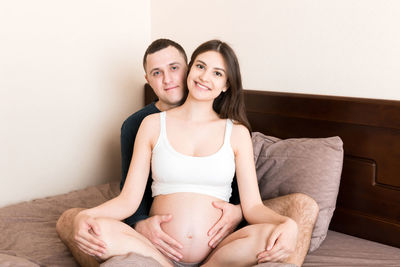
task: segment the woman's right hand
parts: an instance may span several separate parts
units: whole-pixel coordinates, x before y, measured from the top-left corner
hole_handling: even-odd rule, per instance
[[[74,220],[73,231],[73,237],[76,245],[80,250],[89,255],[93,256],[97,256],[99,257],[106,252],[106,245],[100,238],[101,234],[99,225],[94,218],[86,214],[85,215],[85,211],[80,211],[82,212],[78,213]]]
[[[172,219],[172,215],[156,215],[140,221],[136,223],[135,230],[144,236],[153,243],[154,246],[159,250],[166,256],[176,261],[180,261],[183,256],[175,249],[178,248],[182,249],[183,247],[181,244],[171,237],[161,229],[161,224],[169,221]]]
[[[259,264],[263,262],[271,261],[272,262],[282,262],[288,258],[295,250],[297,241],[298,233],[298,225],[293,219],[287,218],[285,221],[278,225],[277,225],[268,238],[266,246],[266,250],[262,252],[257,255],[258,261]]]

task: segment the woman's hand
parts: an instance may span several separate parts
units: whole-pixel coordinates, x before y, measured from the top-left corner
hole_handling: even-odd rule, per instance
[[[136,222],[135,230],[144,236],[152,242],[163,254],[169,258],[176,260],[174,261],[179,261],[183,256],[175,249],[178,248],[182,249],[183,247],[181,244],[164,232],[161,228],[162,223],[168,222],[172,219],[172,215],[155,215],[148,218],[137,223]]]
[[[296,247],[298,231],[298,227],[295,221],[289,218],[288,217],[286,221],[276,226],[276,227],[269,237],[267,241],[267,245],[266,250],[258,254],[257,257],[258,263],[267,262],[267,261],[276,262],[281,262],[287,259],[294,251]]]
[[[106,252],[106,245],[100,238],[100,230],[99,226],[94,218],[88,215],[87,215],[83,212],[78,213],[74,220],[73,231],[73,237],[76,245],[80,250],[89,255],[93,256],[97,256],[99,257]]]
[[[242,221],[243,217],[242,211],[240,205],[234,205],[224,201],[214,201],[212,203],[214,207],[222,210],[222,216],[217,222],[208,232],[208,236],[213,236],[209,242],[210,247],[214,248],[228,235],[233,232],[240,222]]]

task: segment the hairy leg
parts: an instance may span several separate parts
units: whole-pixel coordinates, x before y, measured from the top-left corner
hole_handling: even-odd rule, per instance
[[[67,247],[68,247],[76,261],[82,266],[86,267],[90,267],[99,266],[98,261],[93,257],[81,251],[75,244],[73,234],[73,225],[74,219],[79,212],[83,210],[82,208],[75,208],[65,211],[57,221],[56,229],[60,238]]]
[[[312,232],[318,215],[319,209],[318,204],[310,197],[304,194],[299,193],[295,193],[284,196],[275,198],[268,200],[264,200],[264,204],[279,214],[292,218],[298,225],[298,238],[295,252],[289,257],[288,262],[301,266],[303,263],[309,249]]]
[[[265,250],[267,237],[268,238],[275,226],[270,224],[257,224],[247,226],[233,233],[224,239],[212,252],[202,266],[207,267],[219,266],[220,267],[227,266],[231,267],[238,266],[251,266],[257,264],[257,254]]]

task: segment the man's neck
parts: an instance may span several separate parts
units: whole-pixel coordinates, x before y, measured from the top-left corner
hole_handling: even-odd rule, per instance
[[[155,103],[155,105],[157,108],[158,109],[161,111],[166,111],[173,108],[179,106],[177,105],[171,105],[163,102],[159,100]]]

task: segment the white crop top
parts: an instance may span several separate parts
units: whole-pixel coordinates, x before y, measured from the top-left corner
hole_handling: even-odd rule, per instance
[[[166,112],[160,112],[160,134],[157,142],[152,152],[151,166],[153,182],[152,183],[152,197],[162,194],[170,194],[180,192],[191,192],[210,195],[228,202],[232,191],[231,185],[235,171],[235,163],[234,154],[230,144],[230,139],[232,128],[232,121],[227,119],[225,131],[224,142],[221,148],[215,153],[211,155],[202,157],[196,157],[185,155],[176,151],[169,143],[166,132]]]

